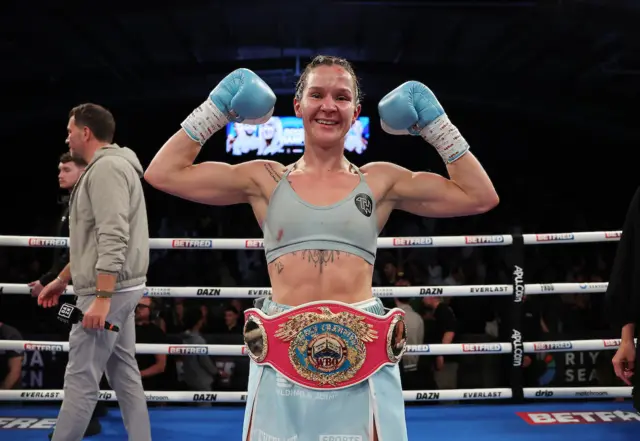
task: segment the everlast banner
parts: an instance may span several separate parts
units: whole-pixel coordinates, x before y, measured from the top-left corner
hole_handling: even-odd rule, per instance
[[[508,288],[508,286],[488,286],[486,287],[474,287],[470,288],[470,292],[473,293],[496,293],[507,292]]]

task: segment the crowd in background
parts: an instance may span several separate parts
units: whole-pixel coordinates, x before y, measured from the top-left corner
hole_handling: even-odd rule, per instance
[[[510,285],[512,281],[510,247],[480,247],[379,249],[373,278],[374,286]],[[242,344],[243,311],[252,305],[253,299],[144,297],[136,311],[137,343]],[[510,341],[503,326],[509,313],[510,298],[483,293],[472,297],[422,297],[403,300],[390,296],[383,299],[387,307],[401,306],[422,323],[421,337],[408,344]],[[152,250],[147,286],[268,287],[269,282],[263,250]],[[248,359],[244,357],[173,356],[137,355],[145,390],[246,390]],[[544,340],[554,334],[576,335],[609,329],[603,310],[603,293],[525,296],[524,341]],[[615,244],[595,244],[526,246],[525,283],[600,282],[608,280]],[[248,213],[238,206],[221,209],[208,208],[198,216],[167,215],[152,223],[151,237],[168,238],[261,237],[260,230]],[[472,380],[461,372],[460,362],[464,357],[428,357],[404,358],[402,368],[404,389],[445,389],[461,387]],[[391,219],[381,236],[428,236],[511,233],[514,226],[493,224],[489,232],[480,219],[437,220],[398,215]],[[1,321],[16,328],[23,335],[43,335],[69,332],[54,322],[51,311],[42,311],[29,296],[2,296]],[[27,283],[38,278],[47,268],[50,250],[23,248],[0,248],[0,282]],[[529,385],[536,385],[541,374],[540,361],[527,356],[524,363],[530,373],[526,378]],[[37,234],[48,235],[51,222],[43,222]],[[535,227],[524,224],[518,227],[523,232],[534,232]],[[483,387],[482,383],[466,387]]]

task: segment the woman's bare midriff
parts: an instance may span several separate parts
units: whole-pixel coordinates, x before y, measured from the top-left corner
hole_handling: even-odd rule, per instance
[[[271,282],[273,301],[284,305],[295,306],[310,302],[327,300],[338,301],[351,304],[367,300],[372,298],[372,285],[373,267],[362,258],[345,252],[318,250],[303,250],[284,255],[269,264],[268,268]]]

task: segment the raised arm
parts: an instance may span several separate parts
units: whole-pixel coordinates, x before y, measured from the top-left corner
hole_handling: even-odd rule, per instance
[[[206,162],[193,164],[201,148],[200,144],[194,141],[181,129],[170,138],[155,156],[145,172],[144,177],[147,182],[157,189],[167,193],[187,200],[210,205],[229,205],[247,202],[250,196],[258,195],[259,189],[249,170],[253,166],[252,161],[235,165],[219,162]]]
[[[451,122],[433,93],[424,84],[413,81],[409,81],[390,92],[380,102],[378,106],[383,130],[394,135],[412,135],[421,137],[436,149],[447,166],[450,179],[431,173],[413,173],[405,169],[382,164],[377,166],[389,177],[387,199],[393,199],[396,208],[422,216],[435,217],[455,217],[483,213],[495,207],[499,202],[498,196],[490,179],[480,163],[469,150],[469,146],[458,130]]]
[[[429,172],[413,172],[407,169],[391,163],[370,163],[361,170],[384,177],[388,191],[384,199],[394,202],[394,208],[421,216],[434,218],[455,217],[474,215],[486,212],[495,207],[498,202],[498,197],[489,178],[476,158],[469,152],[447,167],[451,179]]]
[[[210,94],[208,98],[183,121],[182,128],[169,139],[157,154],[145,172],[145,180],[159,190],[188,200],[211,205],[228,205],[247,202],[252,195],[257,195],[260,189],[253,180],[251,171],[256,166],[250,162],[236,165],[217,162],[193,163],[205,142],[216,132],[232,121],[248,124],[260,124],[266,122],[271,116],[276,98],[271,89],[254,73],[246,69],[238,69],[223,79]]]

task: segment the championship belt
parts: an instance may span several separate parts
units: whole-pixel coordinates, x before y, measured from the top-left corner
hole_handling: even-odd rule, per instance
[[[254,307],[245,311],[244,339],[250,358],[259,365],[269,365],[293,383],[315,390],[329,390],[346,388],[366,380],[384,366],[398,364],[406,348],[406,330],[403,310],[394,307],[384,317],[354,308],[349,304],[333,301],[320,301],[305,304],[271,316]]]

